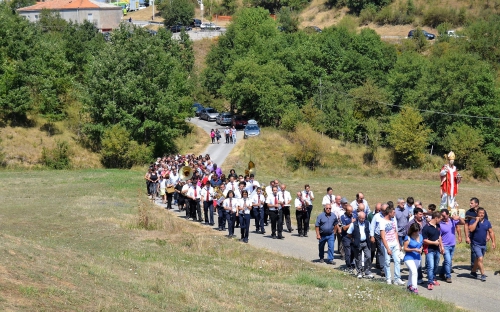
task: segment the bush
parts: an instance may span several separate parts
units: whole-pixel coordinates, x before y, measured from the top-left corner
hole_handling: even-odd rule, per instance
[[[280,128],[281,128],[286,131],[290,132],[295,130],[296,125],[301,121],[303,117],[301,111],[295,106],[291,107],[285,111],[281,120]]]
[[[70,153],[71,154],[69,143],[65,141],[57,141],[55,149],[49,149],[43,146],[42,152],[42,156],[41,160],[44,165],[52,169],[59,169],[57,170],[66,169],[71,169]]]
[[[488,179],[490,175],[493,171],[492,168],[492,164],[487,155],[481,152],[477,152],[470,156],[468,163],[469,167],[474,178],[479,179]]]
[[[432,27],[436,27],[440,24],[447,22],[455,25],[459,25],[459,16],[456,10],[452,8],[436,7],[432,7],[425,12],[424,11],[423,20],[423,24]]]
[[[360,25],[366,25],[371,22],[375,20],[377,13],[377,8],[372,4],[368,4],[370,5],[364,6],[366,7],[360,11],[359,17]]]
[[[104,166],[110,168],[129,168],[135,165],[141,165],[146,163],[152,158],[152,153],[150,148],[143,144],[139,144],[135,141],[130,139],[130,133],[125,128],[117,125],[105,130],[102,142],[101,157],[101,161]]]
[[[288,155],[291,155],[292,159],[290,163],[298,162],[302,166],[307,166],[309,169],[314,170],[320,165],[320,161],[324,154],[323,142],[320,134],[314,131],[311,126],[305,123],[299,123],[296,127],[294,132],[290,134],[290,139],[293,144]]]

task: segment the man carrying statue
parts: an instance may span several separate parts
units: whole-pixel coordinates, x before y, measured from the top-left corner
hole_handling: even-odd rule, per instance
[[[457,194],[458,189],[458,185],[461,181],[461,177],[454,165],[455,155],[453,151],[450,151],[448,155],[444,155],[448,162],[441,169],[440,173],[441,183],[441,200],[440,209],[455,209],[457,205],[456,206],[455,198]]]

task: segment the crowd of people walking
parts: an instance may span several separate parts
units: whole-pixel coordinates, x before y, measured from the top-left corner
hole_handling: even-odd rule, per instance
[[[496,248],[495,236],[485,210],[479,206],[479,198],[470,198],[470,208],[462,218],[446,209],[438,210],[433,203],[424,208],[422,202],[410,197],[375,204],[372,210],[362,192],[357,193],[351,203],[344,195],[335,195],[332,187],[327,187],[321,202],[321,211],[314,223],[314,233],[318,241],[319,262],[334,265],[335,241],[337,241],[337,252],[345,263],[345,270],[361,278],[375,278],[372,269],[377,269],[388,284],[405,285],[410,292],[418,294],[420,284],[431,290],[442,282],[452,283],[452,264],[456,243],[462,241],[461,232],[463,228],[466,243],[471,246],[471,276],[486,281],[483,264],[487,242],[491,241],[492,248]],[[154,201],[158,193],[167,209],[172,209],[172,203],[186,213],[186,218],[214,226],[220,231],[227,231],[227,238],[236,238],[235,229],[240,228],[240,242],[249,243],[251,227],[255,229],[252,233],[263,235],[269,230],[271,239],[285,240],[285,232],[291,233],[296,230],[292,227],[292,214],[294,210],[298,237],[308,237],[311,217],[316,196],[308,184],[304,184],[304,189],[295,191],[293,199],[286,185],[277,179],[272,180],[265,186],[258,182],[253,174],[239,175],[232,168],[227,175],[210,159],[210,155],[201,156],[187,155],[172,155],[159,158],[150,167],[145,176],[148,195]],[[403,282],[401,276],[401,264],[405,264],[409,271],[408,282]],[[423,284],[423,272],[427,273],[427,282]],[[227,134],[226,143],[230,142]],[[394,265],[391,271],[391,261]],[[327,250],[325,259],[325,245]]]

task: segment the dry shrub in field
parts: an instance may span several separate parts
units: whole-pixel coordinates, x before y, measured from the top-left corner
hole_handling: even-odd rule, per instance
[[[132,216],[128,219],[126,223],[126,227],[132,229],[157,230],[164,230],[167,225],[167,218],[165,212],[158,208],[155,204],[144,198],[143,198],[142,193],[138,201],[137,214]]]
[[[306,123],[299,123],[296,127],[294,132],[289,134],[290,140],[292,143],[289,153],[292,163],[293,163],[299,166],[306,166],[313,171],[319,165],[325,151],[325,147],[320,134],[316,132]]]

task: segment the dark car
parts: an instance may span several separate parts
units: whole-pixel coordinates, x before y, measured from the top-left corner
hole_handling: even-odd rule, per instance
[[[320,33],[322,32],[322,29],[316,26],[307,26],[305,29],[305,31],[311,33],[315,32]]]
[[[219,115],[216,120],[216,123],[220,125],[230,125],[232,120],[233,114],[226,112],[227,113],[223,113],[219,114]]]
[[[199,28],[201,24],[202,23],[200,19],[193,19],[192,24],[191,22],[191,26],[196,28],[197,27]]]
[[[427,32],[428,31],[422,30],[420,30],[427,39],[427,40],[431,40],[435,39],[435,35]],[[410,32],[408,34],[408,38],[413,38],[417,30],[410,30]]]
[[[192,107],[195,112],[195,116],[199,116],[201,112],[202,108],[203,109],[205,108],[199,103],[194,103]]]
[[[245,117],[240,115],[234,115],[232,118],[231,122],[231,126],[233,126],[237,129],[242,129],[246,126],[248,122],[248,118]]]
[[[203,119],[207,121],[215,121],[217,117],[219,114],[215,109],[211,108],[205,108],[201,110],[199,117],[201,119]]]
[[[176,24],[178,25],[171,26],[170,29],[171,32],[174,33],[180,32],[183,29],[185,29],[185,31],[188,31],[192,29],[192,28],[188,26],[184,26],[180,24]]]

